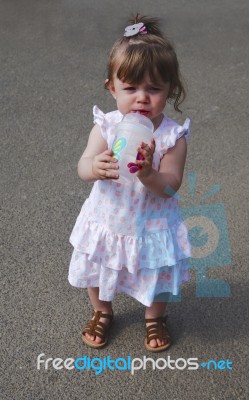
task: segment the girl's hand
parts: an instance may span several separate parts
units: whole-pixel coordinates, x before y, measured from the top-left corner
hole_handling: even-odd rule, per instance
[[[112,151],[110,150],[105,150],[105,151],[93,157],[92,162],[92,171],[96,179],[102,179],[100,180],[109,179],[118,179],[119,177],[116,170],[120,167],[116,164],[117,160],[117,159],[112,157]]]
[[[144,158],[144,160],[136,160],[137,165],[139,165],[140,169],[137,174],[137,177],[140,178],[146,177],[152,172],[153,155],[155,151],[155,140],[151,138],[150,145],[146,144],[147,143],[142,142],[140,146],[137,150]]]

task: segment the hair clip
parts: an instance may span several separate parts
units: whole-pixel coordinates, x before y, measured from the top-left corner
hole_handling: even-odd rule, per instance
[[[137,24],[131,25],[126,27],[125,30],[124,36],[128,37],[136,35],[140,33],[141,34],[146,34],[148,33],[146,28],[143,23],[139,23]]]

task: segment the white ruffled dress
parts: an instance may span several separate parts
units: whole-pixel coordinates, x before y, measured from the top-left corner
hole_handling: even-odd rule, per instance
[[[170,293],[177,295],[182,282],[189,280],[189,257],[192,255],[186,227],[181,217],[176,196],[167,199],[156,196],[136,178],[135,182],[127,185],[111,180],[99,180],[94,183],[90,196],[85,200],[70,237],[70,242],[74,248],[69,269],[69,281],[71,285],[82,288],[99,287],[99,299],[105,301],[112,301],[116,293],[126,293],[145,305],[150,306],[156,296],[162,293]],[[156,144],[152,167],[158,171],[161,159],[168,149],[173,147],[178,139],[183,136],[188,140],[190,133],[190,119],[186,120],[182,127],[165,115],[163,121],[153,134]],[[123,116],[118,110],[105,114],[96,105],[93,109],[94,122],[100,126],[102,134],[111,149],[115,137],[113,129]]]

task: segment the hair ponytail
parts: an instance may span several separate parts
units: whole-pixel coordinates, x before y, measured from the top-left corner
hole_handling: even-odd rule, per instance
[[[149,34],[150,34],[164,38],[163,37],[163,35],[159,27],[160,22],[159,18],[152,18],[140,15],[138,12],[135,16],[133,16],[129,19],[129,23],[132,24],[137,24],[143,22],[146,27],[148,35]]]

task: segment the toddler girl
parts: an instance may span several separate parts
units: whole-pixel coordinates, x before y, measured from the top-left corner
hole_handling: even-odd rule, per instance
[[[117,110],[105,114],[95,105],[93,109],[94,126],[90,134],[87,146],[78,164],[78,175],[84,181],[95,181],[90,195],[84,203],[69,240],[74,248],[69,270],[69,282],[76,287],[87,288],[93,308],[93,316],[82,332],[82,339],[89,347],[100,348],[106,344],[113,317],[112,301],[116,293],[126,293],[146,306],[145,317],[147,336],[144,341],[146,349],[157,352],[167,349],[172,344],[166,325],[166,301],[161,301],[171,294],[178,295],[181,284],[189,279],[189,267],[190,247],[186,228],[180,216],[177,200],[174,195],[181,186],[186,156],[190,121],[187,119],[182,127],[162,113],[167,101],[173,100],[175,110],[180,111],[179,106],[186,95],[180,78],[177,58],[174,50],[168,39],[164,38],[158,26],[157,20],[137,15],[125,29],[123,36],[115,42],[110,54],[108,66],[108,74],[105,85],[117,102]],[[142,113],[152,121],[154,128],[153,139],[148,143],[142,142],[137,150],[141,156],[136,162],[139,168],[134,182],[125,184],[118,181],[119,175],[118,160],[114,158],[111,150],[115,137],[114,126],[121,121],[124,115],[131,112]]]

